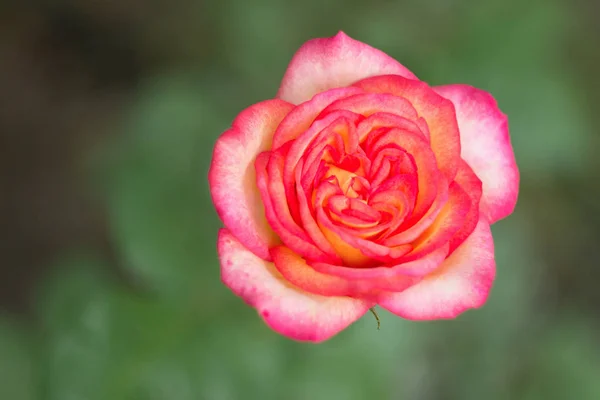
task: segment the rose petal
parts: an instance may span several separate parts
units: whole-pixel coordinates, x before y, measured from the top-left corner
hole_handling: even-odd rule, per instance
[[[270,147],[273,134],[278,124],[294,106],[281,100],[269,100],[254,105],[243,111],[234,121],[231,129],[227,130],[216,142],[208,176],[211,194],[217,212],[227,228],[249,249],[255,254],[265,259],[270,260],[269,247],[280,242],[269,226],[265,217],[262,202],[256,186],[256,176],[254,166],[254,161],[258,154]]]
[[[268,182],[268,189],[273,207],[277,218],[286,229],[304,240],[308,240],[308,237],[299,223],[300,219],[300,213],[297,198],[292,193],[294,182],[290,179],[292,187],[288,192],[284,185],[284,163],[288,160],[286,148],[282,146],[279,150],[271,152],[267,166]]]
[[[398,245],[406,243],[410,243],[417,239],[433,222],[441,212],[443,207],[448,199],[448,185],[444,177],[440,176],[437,185],[437,195],[435,198],[433,203],[421,218],[415,221],[409,219],[402,223],[397,233],[392,234],[386,238],[386,242]]]
[[[436,162],[436,158],[429,145],[423,136],[414,132],[393,128],[382,134],[377,134],[377,139],[373,139],[372,151],[376,154],[379,150],[389,146],[399,146],[408,153],[412,157],[417,168],[418,192],[412,216],[407,222],[407,225],[412,224],[421,219],[434,202],[438,193],[438,182],[445,177],[441,175]],[[371,137],[367,137],[368,142]]]
[[[336,134],[342,137],[348,146],[352,143],[353,148],[348,150],[354,151],[358,145],[358,138],[356,134],[355,124],[360,120],[360,115],[345,111],[338,111],[328,115],[324,118],[317,121],[306,131],[301,135],[292,143],[286,156],[285,164],[286,188],[294,184],[291,180],[294,175],[294,171],[299,161],[306,152],[310,145],[322,138]]]
[[[307,130],[323,110],[329,105],[339,99],[365,92],[360,89],[353,87],[347,88],[342,88],[332,89],[316,95],[311,99],[295,107],[283,120],[279,125],[273,137],[273,149],[275,150],[291,140],[295,139]]]
[[[381,266],[369,268],[351,268],[318,262],[310,262],[310,265],[318,272],[329,275],[351,280],[360,280],[365,281],[362,287],[367,287],[371,290],[377,290],[397,292],[404,290],[406,288],[396,286],[396,283],[401,281],[400,277],[409,278],[419,278],[419,280],[424,276],[431,273],[440,267],[447,255],[449,246],[445,245],[426,255],[420,259],[400,264]],[[413,279],[412,283],[418,282]]]
[[[325,213],[324,209],[330,197],[343,194],[338,185],[328,182],[322,182],[317,189],[314,202],[316,211],[316,221],[319,228],[329,243],[346,265],[360,267],[371,261],[369,256],[360,251],[354,243],[349,243],[340,236],[340,227],[335,226]],[[359,240],[359,238],[352,237],[353,240]]]
[[[301,163],[296,171],[296,183],[297,197],[299,205],[300,215],[303,226],[307,234],[317,247],[335,262],[341,262],[341,260],[331,245],[325,237],[323,233],[317,224],[314,217],[312,204],[309,204],[309,200],[299,179],[301,173],[302,165]]]
[[[386,112],[377,112],[372,114],[361,122],[357,127],[357,133],[361,142],[373,131],[382,128],[396,128],[400,127],[404,129],[420,133],[429,141],[429,131],[427,125],[423,119],[419,118],[413,121],[399,115]],[[426,132],[422,130],[426,128]]]
[[[373,305],[365,301],[346,297],[321,296],[307,293],[294,286],[283,278],[272,263],[259,258],[247,249],[226,229],[219,231],[218,246],[222,280],[233,292],[258,311],[267,324],[276,332],[296,340],[316,342],[320,342],[330,338],[360,318]]]
[[[461,230],[471,206],[471,199],[467,193],[462,189],[458,183],[454,182],[450,185],[448,199],[437,218],[431,224],[415,241],[411,243],[414,247],[412,251],[398,260],[398,262],[407,262],[420,259],[425,255],[446,244],[452,239],[455,234]],[[389,243],[385,239],[382,244],[391,245],[398,245],[402,243]]]
[[[370,77],[352,85],[368,92],[377,93],[387,93],[406,98],[410,101],[419,114],[428,124],[431,146],[436,157],[440,171],[445,175],[449,182],[453,180],[457,170],[460,159],[460,147],[461,143],[455,111],[452,102],[437,94],[427,84],[423,82],[394,75]]]
[[[482,193],[482,183],[469,166],[463,161],[462,161],[454,181],[469,195],[471,202],[471,206],[464,219],[461,229],[456,233],[454,235],[450,241],[450,254],[472,233],[476,226],[480,216],[479,210]]]
[[[383,267],[375,269],[356,269],[324,264],[311,264],[323,270],[333,270],[333,274],[320,272],[290,250],[284,246],[278,246],[270,250],[276,267],[286,279],[302,289],[315,294],[330,296],[349,296],[366,299],[372,298],[383,290],[394,291],[400,291],[404,290],[420,280],[420,278],[405,276],[397,271]],[[355,272],[360,271],[362,275],[344,277],[344,270]],[[442,255],[440,262],[444,259]]]
[[[356,230],[337,225],[331,220],[322,206],[318,203],[316,211],[316,219],[319,226],[346,266],[357,268],[371,268],[374,264],[387,263],[392,263],[412,250],[412,246],[408,244],[393,247],[381,245],[370,240],[364,239],[358,235]],[[323,261],[314,259],[309,261]]]
[[[343,98],[335,101],[324,109],[320,116],[326,115],[330,112],[337,110],[346,110],[368,117],[377,113],[382,113],[394,115],[414,121],[419,118],[417,112],[410,102],[406,99],[394,95],[373,93],[363,93]]]
[[[311,144],[324,137],[330,137],[333,135],[338,135],[342,137],[344,143],[348,146],[354,146],[354,151],[358,144],[354,125],[360,117],[360,115],[345,111],[340,111],[329,114],[326,118],[317,121],[304,133],[293,142],[291,144],[285,158],[283,173],[283,182],[290,207],[297,208],[297,201],[295,195],[295,171],[299,162]]]
[[[415,320],[450,319],[454,318],[468,309],[481,307],[486,301],[495,276],[494,246],[489,224],[486,219],[482,217],[474,231],[435,272],[427,276],[417,284],[400,293],[386,293],[379,296],[378,302],[380,306],[406,319]]]
[[[519,174],[510,140],[507,118],[498,108],[496,100],[487,92],[465,85],[449,85],[433,88],[436,92],[454,103],[460,132],[461,146],[461,156],[473,170],[483,183],[482,210],[488,217],[491,224],[511,214],[517,202],[519,186]]]
[[[329,38],[321,38],[308,41],[296,52],[289,65],[283,79],[277,97],[295,104],[301,103],[308,100],[315,94],[332,88],[345,87],[361,79],[372,76],[392,74],[400,75],[412,79],[416,79],[415,75],[395,60],[383,52],[361,42],[352,39],[340,31],[336,36]]]
[[[282,242],[299,254],[308,259],[325,259],[330,260],[323,251],[318,248],[311,242],[306,240],[306,235],[302,234],[302,237],[295,235],[292,231],[288,230],[278,217],[273,202],[269,188],[269,177],[267,171],[267,166],[269,162],[271,152],[263,152],[257,158],[255,164],[258,190],[261,196],[267,221],[272,228],[279,236]]]

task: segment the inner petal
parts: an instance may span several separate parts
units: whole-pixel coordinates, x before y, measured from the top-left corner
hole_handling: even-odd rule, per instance
[[[373,136],[368,138],[369,146],[367,153],[375,154],[388,148],[398,146],[411,156],[416,167],[417,185],[418,186],[417,197],[412,215],[407,222],[414,223],[419,220],[427,211],[433,203],[436,198],[438,187],[438,182],[441,177],[434,154],[426,140],[419,134],[400,129],[390,129],[385,132],[379,131],[373,132]]]
[[[338,185],[328,181],[323,181],[316,190],[315,200],[316,220],[321,231],[335,250],[338,255],[343,261],[344,265],[355,267],[361,267],[369,264],[371,259],[360,251],[355,245],[341,237],[334,224],[325,211],[326,206],[330,198],[337,195],[342,195],[342,191]]]
[[[333,144],[331,140],[335,141],[334,135],[340,135],[346,152],[352,153],[358,144],[355,129],[356,123],[360,120],[361,116],[350,112],[338,111],[314,122],[309,129],[292,142],[286,157],[284,169],[284,182],[287,190],[293,190],[294,171],[298,164],[299,160],[309,152],[310,147],[313,143],[318,144],[321,140],[325,140],[324,143]],[[336,149],[340,151],[343,149]]]
[[[376,210],[371,207],[363,200],[349,198],[343,195],[335,195],[328,199],[327,207],[331,214],[332,219],[342,225],[352,228],[374,227],[381,221],[381,214]]]
[[[376,113],[385,112],[403,117],[412,120],[418,119],[418,113],[410,102],[404,98],[388,94],[362,93],[337,100],[324,109],[321,115],[326,115],[331,112],[337,110],[347,110],[367,117]]]
[[[403,117],[393,113],[385,112],[380,111],[371,115],[359,123],[357,127],[357,132],[360,142],[363,143],[368,138],[370,133],[382,129],[399,128],[420,134],[429,141],[429,131],[426,122],[421,118],[414,120]]]

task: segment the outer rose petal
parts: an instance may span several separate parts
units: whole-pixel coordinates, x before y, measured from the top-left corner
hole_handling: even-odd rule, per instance
[[[216,209],[225,226],[250,250],[263,259],[270,260],[269,248],[280,242],[269,226],[265,217],[261,198],[256,183],[256,176],[254,162],[258,154],[270,148],[274,132],[280,122],[294,106],[278,99],[258,103],[244,110],[234,121],[231,129],[227,130],[216,142],[208,176],[211,194]]]
[[[433,90],[454,103],[460,132],[461,146],[461,157],[466,161],[483,183],[482,210],[488,217],[491,224],[511,214],[517,202],[519,183],[519,174],[509,136],[507,117],[500,111],[494,98],[488,93],[470,86],[457,84],[437,87]]]
[[[361,42],[355,40],[340,31],[336,36],[329,38],[321,38],[308,41],[298,50],[292,59],[283,78],[277,97],[295,104],[301,103],[310,99],[317,93],[333,88],[348,86],[361,79],[373,76],[391,74],[403,76],[412,79],[417,79],[415,75],[395,60],[381,51]]]
[[[221,263],[222,280],[234,293],[242,298],[250,305],[256,308],[267,324],[275,331],[296,340],[320,342],[330,338],[357,320],[372,306],[364,301],[346,297],[328,297],[306,293],[286,281],[271,263],[259,258],[247,249],[225,228],[219,231],[218,244],[218,252]]]
[[[480,307],[485,303],[492,285],[495,275],[495,265],[493,241],[489,224],[483,217],[473,232],[440,267],[437,271],[427,276],[417,284],[400,293],[385,293],[379,297],[378,302],[382,307],[406,319],[415,320],[450,319],[454,318],[468,309]]]

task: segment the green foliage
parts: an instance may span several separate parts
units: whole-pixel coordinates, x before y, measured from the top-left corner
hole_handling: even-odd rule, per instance
[[[0,315],[0,399],[23,400],[32,400],[37,398],[38,388],[36,384],[37,372],[36,368],[38,360],[37,347],[37,342],[33,336],[30,327],[18,322],[15,318],[11,318],[5,315]]]

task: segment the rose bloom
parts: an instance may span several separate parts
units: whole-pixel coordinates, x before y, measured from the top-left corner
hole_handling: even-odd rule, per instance
[[[485,303],[495,276],[494,244],[489,225],[511,214],[517,202],[519,175],[509,137],[507,119],[489,93],[463,84],[430,87],[393,58],[340,32],[334,37],[307,41],[295,54],[285,74],[276,98],[255,104],[241,112],[216,143],[208,178],[213,202],[225,226],[218,234],[218,252],[223,283],[250,305],[256,308],[266,323],[277,332],[295,340],[319,342],[332,337],[377,305],[403,318],[413,320],[449,319]]]

